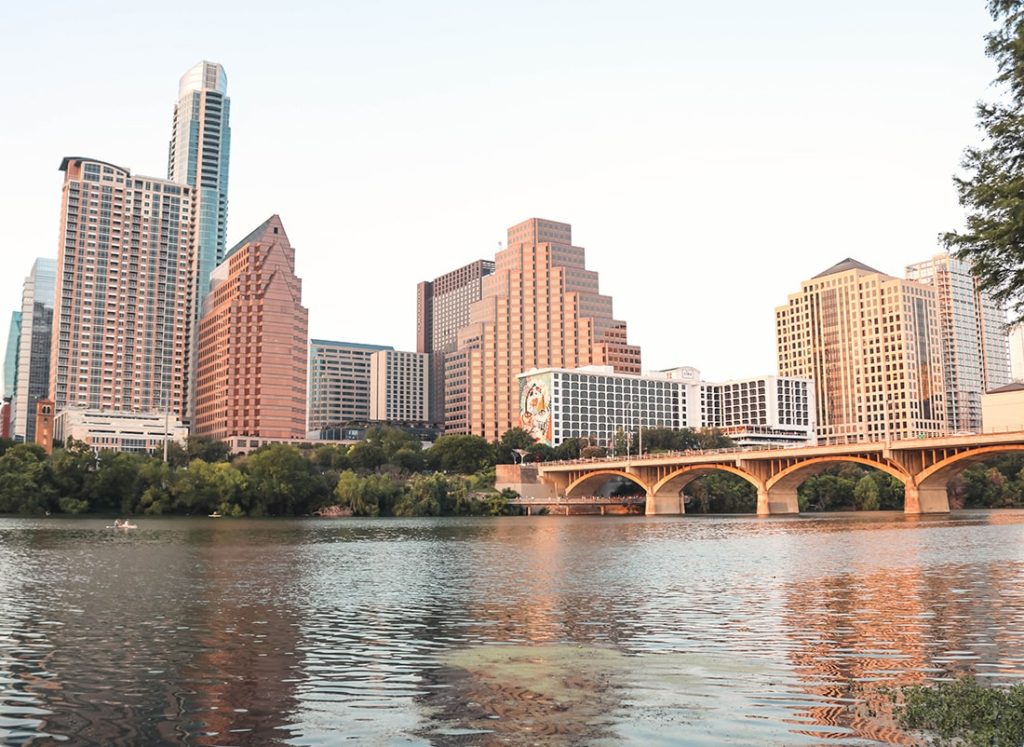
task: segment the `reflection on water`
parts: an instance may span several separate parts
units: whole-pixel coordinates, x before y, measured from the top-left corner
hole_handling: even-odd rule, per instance
[[[916,518],[889,513],[770,519],[743,517],[546,517],[497,519],[282,521],[145,520],[136,532],[113,532],[100,520],[0,520],[0,743],[147,744],[434,744],[438,745],[915,743],[876,711],[881,687],[973,673],[1000,685],[1024,680],[1024,512],[1003,511]]]

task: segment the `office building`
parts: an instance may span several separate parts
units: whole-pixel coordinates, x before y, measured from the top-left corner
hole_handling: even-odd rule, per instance
[[[56,263],[53,259],[41,258],[35,261],[23,287],[20,333],[17,358],[17,370],[11,406],[12,432],[17,440],[31,442],[35,440],[36,401],[49,397],[51,344],[52,344]]]
[[[518,374],[533,368],[573,368],[589,365],[609,365],[616,373],[640,374],[640,349],[628,343],[626,323],[613,318],[611,297],[599,294],[597,273],[586,269],[584,248],[572,246],[570,224],[532,218],[508,229],[508,246],[496,254],[495,271],[483,278],[483,296],[470,307],[470,323],[458,330],[456,351],[447,357],[445,378],[446,432],[472,433],[494,441],[518,421]]]
[[[813,383],[806,379],[766,376],[718,383],[701,381],[698,369],[685,367],[636,375],[617,374],[611,366],[589,366],[572,369],[547,368],[519,374],[518,426],[539,441],[555,447],[569,439],[581,439],[585,444],[612,448],[618,433],[627,433],[635,450],[641,446],[640,431],[651,429],[718,429],[741,447],[803,445],[815,443]]]
[[[57,412],[68,408],[144,412],[170,411],[182,417],[185,397],[186,283],[192,226],[192,196],[190,188],[167,180],[132,175],[128,170],[93,158],[66,157],[59,168],[64,172],[48,390]]]
[[[308,428],[310,433],[335,428],[351,423],[365,423],[370,420],[371,400],[371,360],[374,353],[380,351],[392,351],[393,347],[388,346],[314,339],[309,346],[309,403]]]
[[[301,304],[301,280],[295,276],[295,249],[290,245],[280,218],[275,214],[238,243],[214,271],[199,328],[194,433],[225,442],[236,435],[274,439],[301,439],[305,437],[306,413],[306,357],[308,312]]]
[[[422,353],[388,350],[379,350],[370,355],[370,421],[423,422],[428,421],[429,385],[429,355]]]
[[[927,284],[936,289],[942,341],[947,425],[950,432],[980,432],[982,428],[981,398],[984,392],[1004,386],[1010,381],[1010,358],[1005,313],[989,295],[980,290],[968,264],[947,254],[940,254],[927,261],[909,265],[905,271],[908,279]]]
[[[883,440],[943,435],[947,432],[941,333],[936,290],[930,286],[887,275],[848,258],[802,284],[800,292],[790,295],[786,305],[776,308],[778,375],[814,380],[818,441],[824,445],[867,440]]]
[[[1024,381],[1024,322],[1013,325],[1009,329],[1009,338],[1008,340],[1011,366],[1011,377],[1012,381]]]
[[[430,354],[430,386],[429,419],[433,422],[444,423],[444,375],[446,355],[456,351],[458,330],[469,323],[471,305],[482,297],[484,277],[494,272],[495,262],[488,260],[478,260],[429,281],[419,283],[417,287],[417,352]]]
[[[66,409],[57,414],[53,422],[53,434],[59,443],[66,443],[69,438],[87,445],[95,451],[107,450],[119,452],[156,454],[162,452],[165,440],[185,446],[189,431],[177,417],[167,413],[138,413],[97,410]]]
[[[196,339],[203,301],[209,290],[211,272],[224,260],[226,247],[230,148],[230,106],[225,70],[220,64],[203,61],[190,68],[180,79],[168,156],[168,179],[191,189],[194,197],[195,234],[189,252],[187,297],[189,332],[186,344],[190,376],[197,363]],[[194,382],[190,382],[186,396],[191,398],[194,391]],[[187,402],[188,413],[193,411],[191,402]]]
[[[19,353],[22,316],[22,311],[14,311],[11,316],[3,365],[3,384],[2,395],[5,400],[13,397],[16,385],[18,357]]]

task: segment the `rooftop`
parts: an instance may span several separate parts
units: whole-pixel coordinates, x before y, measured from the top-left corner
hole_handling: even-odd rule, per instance
[[[815,276],[814,279],[852,270],[858,270],[875,274],[887,275],[858,261],[848,257],[824,271]]]

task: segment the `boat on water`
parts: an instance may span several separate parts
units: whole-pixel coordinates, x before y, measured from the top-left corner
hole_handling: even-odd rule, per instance
[[[207,515],[210,518],[221,518],[222,515],[219,512],[215,511]]]
[[[113,525],[109,525],[105,528],[112,529],[135,529],[139,527],[135,524],[131,523],[129,520],[125,520],[117,519]]]

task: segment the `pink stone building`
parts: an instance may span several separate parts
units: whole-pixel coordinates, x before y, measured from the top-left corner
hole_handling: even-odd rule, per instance
[[[308,310],[301,305],[301,281],[295,275],[294,252],[278,215],[274,215],[235,246],[211,275],[211,286],[199,325],[194,434],[227,441],[239,436],[270,439],[300,439],[305,438]]]

